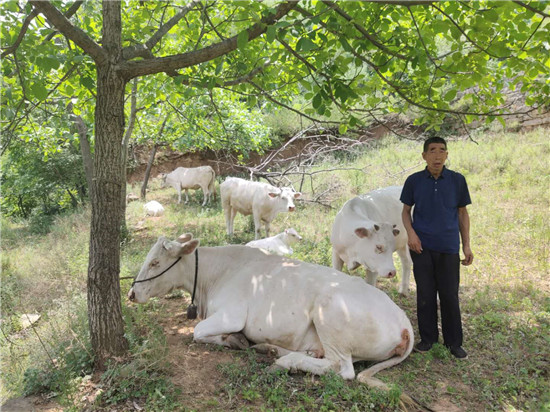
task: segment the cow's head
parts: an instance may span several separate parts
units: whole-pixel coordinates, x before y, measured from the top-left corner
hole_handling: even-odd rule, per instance
[[[351,269],[355,268],[361,265],[365,266],[368,271],[376,273],[380,277],[393,277],[397,273],[393,261],[393,253],[395,249],[395,238],[400,232],[395,226],[388,223],[372,223],[364,226],[358,227],[354,230],[357,239],[348,254],[349,260],[346,264]]]
[[[161,173],[156,177],[159,178],[161,181],[161,186],[164,187],[166,186],[166,183],[167,173]]]
[[[191,234],[183,234],[175,241],[171,241],[166,238],[161,236],[149,252],[143,265],[132,286],[128,294],[129,299],[138,303],[145,303],[149,298],[166,294],[176,287],[180,287],[183,285],[185,276],[189,274],[184,273],[184,268],[192,264],[186,265],[185,262],[189,255],[195,251],[199,244],[199,240],[193,239]],[[190,276],[195,275],[191,272]]]
[[[300,198],[301,192],[297,192],[293,189],[289,187],[283,187],[276,190],[269,191],[268,195],[272,200],[276,206],[276,211],[281,212],[293,212],[295,209],[294,199]]]
[[[289,229],[285,229],[284,233],[286,234],[287,243],[289,244],[293,244],[294,243],[302,240],[302,236],[299,235],[297,231],[293,228],[287,228]]]

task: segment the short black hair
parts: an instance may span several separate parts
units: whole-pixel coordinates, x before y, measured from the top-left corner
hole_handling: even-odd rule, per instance
[[[424,153],[425,151],[426,153],[428,149],[430,144],[435,143],[440,143],[445,145],[445,150],[447,150],[447,144],[445,140],[441,137],[437,136],[433,136],[425,140],[423,148]]]

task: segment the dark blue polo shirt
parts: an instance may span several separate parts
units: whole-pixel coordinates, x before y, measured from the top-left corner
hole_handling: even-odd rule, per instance
[[[427,169],[410,175],[406,180],[400,198],[401,202],[410,206],[414,206],[412,220],[412,226],[420,239],[423,248],[443,253],[459,253],[460,247],[458,216],[458,208],[468,206],[471,201],[466,181],[463,175],[448,169],[444,167],[439,179],[435,179]]]

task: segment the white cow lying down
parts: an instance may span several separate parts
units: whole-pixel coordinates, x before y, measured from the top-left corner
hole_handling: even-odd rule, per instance
[[[291,245],[303,239],[294,228],[288,228],[283,232],[271,237],[248,242],[246,246],[263,249],[269,252],[279,255],[291,255],[293,252]]]
[[[144,209],[146,213],[146,215],[151,216],[157,217],[158,216],[162,216],[164,213],[164,207],[157,201],[148,201],[144,206]]]
[[[195,275],[195,263],[198,258],[198,278],[195,298],[201,320],[194,329],[194,341],[212,343],[232,348],[245,349],[251,342],[256,350],[273,352],[280,356],[275,363],[282,368],[320,374],[335,371],[347,380],[355,377],[353,362],[363,360],[380,361],[357,375],[358,380],[374,386],[386,387],[380,380],[371,377],[377,372],[401,362],[410,354],[414,343],[413,328],[405,313],[382,291],[366,283],[360,278],[350,276],[330,268],[265,253],[257,249],[239,245],[198,248],[200,242],[187,233],[173,242],[161,236],[149,252],[128,296],[131,301],[142,303],[155,296],[161,296],[178,287],[192,292]]]
[[[392,255],[396,251],[401,261],[402,269],[401,283],[399,287],[399,294],[408,295],[410,275],[412,264],[408,246],[408,237],[402,221],[401,214],[403,206],[399,199],[402,186],[392,186],[386,188],[375,190],[347,201],[335,217],[331,237],[333,252],[332,264],[335,269],[341,270],[344,262],[350,271],[361,265],[365,266],[367,274],[366,280],[369,284],[376,286],[377,277],[393,277],[396,273]]]

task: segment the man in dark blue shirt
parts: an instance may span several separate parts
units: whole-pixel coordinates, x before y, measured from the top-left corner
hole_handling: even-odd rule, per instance
[[[415,348],[420,352],[428,351],[438,340],[437,294],[439,294],[441,314],[441,322],[444,343],[458,360],[466,358],[467,354],[462,347],[463,337],[458,294],[459,288],[460,260],[459,253],[461,237],[464,256],[462,265],[470,265],[473,260],[469,236],[469,217],[466,207],[471,201],[465,177],[444,167],[448,155],[446,141],[439,137],[431,137],[425,141],[422,156],[427,164],[425,169],[408,177],[404,185],[400,199],[403,204],[402,219],[408,235],[408,243],[413,263],[413,271],[417,287],[417,310],[419,331],[421,340]]]

